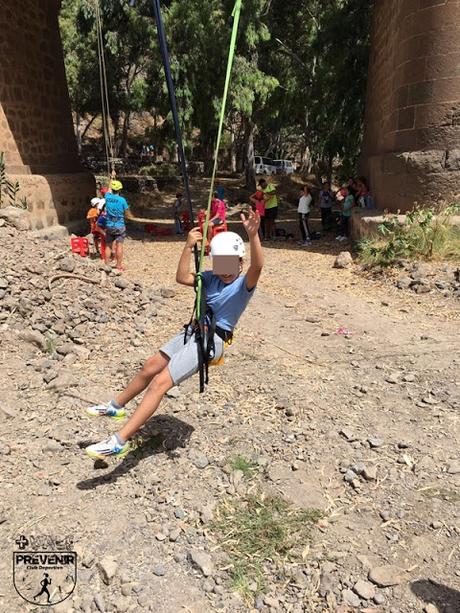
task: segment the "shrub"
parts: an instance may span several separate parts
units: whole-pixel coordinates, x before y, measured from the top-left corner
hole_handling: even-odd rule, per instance
[[[368,266],[391,266],[396,260],[417,258],[430,259],[460,259],[460,226],[450,223],[453,215],[460,213],[460,207],[457,203],[433,208],[416,208],[405,216],[404,222],[400,220],[397,214],[390,214],[386,215],[383,223],[378,226],[378,236],[361,240],[358,246],[361,261]]]

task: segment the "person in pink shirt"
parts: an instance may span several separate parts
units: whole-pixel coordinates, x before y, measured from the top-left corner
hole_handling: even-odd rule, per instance
[[[219,199],[217,192],[214,192],[213,198],[211,202],[211,216],[209,221],[208,232],[208,241],[210,242],[212,238],[213,227],[223,225],[226,220],[226,207],[225,202]]]

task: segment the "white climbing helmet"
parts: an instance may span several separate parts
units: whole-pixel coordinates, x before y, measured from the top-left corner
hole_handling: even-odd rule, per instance
[[[239,257],[244,257],[245,253],[245,246],[241,237],[234,232],[230,232],[222,232],[216,235],[212,240],[210,246],[210,252],[212,257],[217,256],[224,256],[235,255]]]
[[[92,207],[97,207],[97,206],[100,202],[100,198],[96,197],[94,197],[93,199],[92,197],[91,203]]]

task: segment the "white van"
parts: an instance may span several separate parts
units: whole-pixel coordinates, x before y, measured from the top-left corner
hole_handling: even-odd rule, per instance
[[[286,175],[293,174],[294,172],[294,166],[292,161],[288,160],[276,160],[275,159],[274,164],[276,170],[276,174]]]
[[[270,175],[275,174],[275,167],[273,161],[269,158],[264,157],[260,156],[255,156],[254,161],[255,159],[255,171],[256,175]]]

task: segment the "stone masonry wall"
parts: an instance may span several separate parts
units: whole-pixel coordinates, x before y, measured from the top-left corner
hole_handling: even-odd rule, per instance
[[[79,162],[72,122],[58,21],[60,0],[3,0],[0,15],[0,150],[5,152],[8,176],[19,181],[21,188],[20,196],[27,197],[32,220],[32,226],[37,229],[58,223],[65,224],[85,215],[88,199],[95,193],[94,178],[82,169]]]
[[[406,211],[416,203],[426,205],[442,200],[452,201],[460,191],[460,0],[375,0],[373,39],[370,59],[364,141],[361,168],[363,174],[368,176],[379,208]]]

